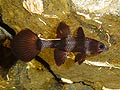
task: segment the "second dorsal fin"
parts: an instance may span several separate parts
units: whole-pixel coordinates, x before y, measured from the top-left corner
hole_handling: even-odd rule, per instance
[[[79,27],[77,30],[77,36],[78,40],[83,41],[85,40],[85,35],[83,30],[82,27]]]

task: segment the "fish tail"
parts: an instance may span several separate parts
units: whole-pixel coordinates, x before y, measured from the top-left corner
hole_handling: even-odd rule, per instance
[[[11,49],[13,53],[15,56],[23,61],[27,62],[32,60],[39,52],[41,48],[41,40],[39,40],[38,36],[30,30],[28,29],[24,30],[23,30],[16,35],[11,42]]]

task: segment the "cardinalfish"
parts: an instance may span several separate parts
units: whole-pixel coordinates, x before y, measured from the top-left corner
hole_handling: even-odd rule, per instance
[[[11,41],[16,34],[14,30],[6,24],[2,22],[4,21],[1,20],[1,16],[0,19],[0,67],[2,67],[4,69],[8,69],[17,62],[18,59],[14,56],[16,55],[12,55],[14,54],[11,52],[9,41]],[[7,43],[4,42],[7,40]]]
[[[58,39],[45,39],[38,37],[39,36],[30,30],[28,29],[23,30],[16,35],[13,39],[11,43],[11,49],[13,53],[15,56],[23,61],[27,62],[32,60],[39,52],[45,48],[55,48],[54,51],[54,57],[56,65],[59,66],[63,64],[67,58],[67,56],[69,52],[73,52],[73,53],[77,52],[77,54],[75,56],[75,62],[78,62],[80,64],[84,61],[87,56],[96,55],[101,53],[107,50],[108,49],[106,45],[105,46],[102,42],[86,37],[85,36],[84,32],[81,26],[77,30],[77,34],[74,36],[71,35],[69,27],[66,23],[62,22],[61,21],[57,28],[56,34]]]

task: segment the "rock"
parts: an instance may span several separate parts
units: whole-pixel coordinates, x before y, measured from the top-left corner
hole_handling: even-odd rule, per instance
[[[83,89],[84,86],[84,90],[93,90],[91,89],[99,90],[106,87],[106,88],[111,89],[113,88],[120,89],[119,79],[120,67],[120,54],[119,56],[120,50],[120,40],[119,38],[120,34],[119,27],[120,21],[120,17],[119,0],[101,0],[97,1],[91,0],[57,0],[59,1],[51,0],[52,1],[44,0],[43,3],[43,7],[44,11],[41,12],[41,14],[29,12],[23,6],[23,1],[19,0],[0,0],[0,8],[1,8],[0,12],[2,15],[3,22],[5,23],[15,30],[17,33],[23,29],[27,28],[38,34],[41,33],[43,38],[56,38],[55,35],[56,29],[60,21],[65,21],[70,27],[72,33],[73,35],[75,31],[78,26],[82,26],[87,37],[93,38],[103,42],[109,47],[109,50],[97,56],[85,58],[87,62],[85,62],[80,65],[79,65],[73,61],[74,54],[70,52],[70,57],[63,65],[59,67],[55,65],[53,54],[53,49],[46,49],[41,52],[40,51],[39,57],[40,56],[48,63],[55,74],[58,78],[64,78],[69,79],[75,83],[71,84],[60,84],[62,83],[56,81],[52,74],[43,66],[39,63],[34,60],[28,63],[23,63],[25,62],[18,61],[16,65],[12,67],[8,73],[9,77],[10,77],[8,81],[4,80],[3,81],[1,77],[1,82],[2,87],[0,87],[2,90],[5,89],[5,90],[9,89],[30,90],[28,89],[37,90],[35,89],[44,90],[57,90],[64,90],[62,89],[69,90],[67,89],[72,90],[76,89],[79,90]],[[78,82],[82,82],[83,83],[78,83]]]

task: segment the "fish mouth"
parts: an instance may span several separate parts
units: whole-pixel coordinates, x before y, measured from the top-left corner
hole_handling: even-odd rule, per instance
[[[98,53],[101,53],[108,50],[109,49],[105,44],[104,49],[100,49],[99,48]]]
[[[100,53],[105,52],[103,50],[99,50],[98,53]]]

